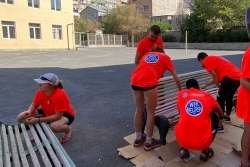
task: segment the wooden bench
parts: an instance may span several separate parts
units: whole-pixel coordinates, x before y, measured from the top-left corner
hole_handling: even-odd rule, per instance
[[[164,77],[159,80],[158,91],[158,101],[156,109],[155,115],[165,115],[169,120],[170,126],[174,126],[177,122],[179,117],[179,112],[177,108],[177,99],[178,89],[174,80],[172,76],[167,76],[169,77]],[[181,82],[182,88],[182,89],[186,89],[186,84],[185,86],[187,80],[192,78],[196,79],[199,83],[200,87],[207,82],[213,78],[208,74],[206,70],[199,70],[201,71],[197,71],[178,75],[179,78]],[[209,92],[216,100],[216,96],[217,90],[214,85],[210,85],[212,86],[207,87],[205,91]],[[237,99],[237,91],[236,93],[233,99]]]
[[[27,167],[31,166],[38,167],[53,167],[51,166],[60,167],[75,167],[75,165],[66,152],[50,128],[48,124],[44,123],[37,124],[33,125],[26,125],[22,123],[15,125],[7,125],[3,123],[0,123],[1,127],[0,136],[0,167],[18,167],[22,166]],[[29,138],[34,137],[34,142],[31,142]]]

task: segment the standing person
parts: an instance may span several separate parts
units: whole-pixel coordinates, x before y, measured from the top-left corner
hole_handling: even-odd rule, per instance
[[[158,25],[154,25],[150,27],[150,30],[149,35],[142,39],[138,44],[136,52],[135,60],[135,64],[136,66],[138,65],[140,61],[142,56],[149,52],[155,46],[159,46],[157,47],[163,48],[163,41],[161,37],[160,36],[161,31],[159,26]]]
[[[53,132],[60,133],[64,133],[64,136],[60,139],[60,143],[63,144],[69,141],[72,136],[72,131],[70,125],[73,121],[75,117],[75,113],[73,108],[70,103],[70,101],[66,93],[63,89],[63,86],[56,75],[52,73],[48,73],[43,75],[39,79],[34,79],[38,84],[39,88],[36,94],[32,103],[27,111],[21,112],[17,117],[17,121],[21,122],[25,120],[29,120],[26,123],[30,125],[42,122],[50,122],[50,127]],[[36,117],[40,114],[45,116],[43,117]],[[38,110],[39,105],[42,107]]]
[[[238,96],[236,108],[236,115],[244,120],[244,131],[242,135],[241,141],[242,157],[241,163],[240,167],[250,167],[249,161],[250,149],[250,46],[246,51],[244,55],[243,55],[241,67],[242,67],[242,71],[240,79],[240,85],[241,85],[238,91]]]
[[[225,101],[226,103],[226,113],[224,116],[223,121],[226,122],[231,122],[230,114],[231,114],[233,103],[233,97],[238,88],[240,84],[240,71],[235,65],[223,58],[218,56],[208,56],[206,53],[202,52],[198,54],[197,58],[198,60],[204,67],[212,77],[212,79],[203,86],[202,85],[202,89],[204,89],[208,86],[214,83],[216,86],[218,90],[217,97],[217,101],[219,104],[224,114],[225,112]],[[218,127],[218,132],[223,132],[225,131],[223,126],[219,126],[221,127]]]
[[[157,89],[158,81],[165,71],[169,70],[175,80],[175,81],[180,91],[181,89],[181,84],[179,79],[175,71],[170,57],[165,54],[163,49],[159,47],[154,47],[151,51],[143,56],[139,64],[133,72],[132,71],[131,78],[132,93],[136,106],[136,110],[134,118],[134,123],[136,138],[134,142],[134,146],[137,147],[141,145],[142,143],[146,141],[144,148],[147,151],[162,145],[153,138],[152,139],[154,124],[154,116],[157,103],[158,97]],[[144,107],[145,107],[144,103],[146,104],[147,112],[147,120],[146,125],[147,137],[141,133],[142,117],[144,111]]]
[[[222,125],[223,113],[220,107],[214,98],[208,93],[200,90],[198,82],[194,79],[189,79],[186,83],[186,89],[179,92],[178,95],[177,106],[179,110],[180,114],[179,120],[175,128],[175,135],[177,140],[181,147],[180,152],[180,158],[188,158],[190,155],[188,149],[195,150],[202,150],[200,156],[200,160],[206,161],[213,157],[214,153],[213,149],[209,147],[211,145],[214,138],[217,132],[218,126],[219,124]]]

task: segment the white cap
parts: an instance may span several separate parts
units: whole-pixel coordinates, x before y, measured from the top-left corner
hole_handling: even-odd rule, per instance
[[[51,73],[47,73],[45,74],[40,76],[40,78],[36,79],[34,79],[36,82],[40,84],[47,83],[57,86],[59,82],[59,80],[57,76],[55,74]]]

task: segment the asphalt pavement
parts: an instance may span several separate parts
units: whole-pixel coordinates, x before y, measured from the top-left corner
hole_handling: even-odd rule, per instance
[[[135,48],[87,48],[76,51],[68,50],[54,51],[0,51],[0,121],[10,124],[16,124],[16,117],[18,113],[27,109],[31,103],[38,87],[33,79],[37,78],[42,74],[50,72],[57,74],[59,78],[63,83],[64,89],[67,93],[76,112],[76,120],[72,123],[73,135],[71,140],[63,146],[77,166],[96,167],[100,166],[105,167],[129,167],[134,165],[129,161],[119,156],[116,149],[129,144],[122,138],[133,133],[133,117],[135,110],[133,99],[130,86],[130,75],[135,66],[133,64],[135,53]],[[181,49],[165,49],[165,51],[172,59],[176,70],[178,74],[194,71],[203,69],[195,57],[200,52],[206,52],[210,55],[220,55],[232,62],[237,66],[240,67],[243,51],[202,50],[188,50],[187,53]],[[58,138],[63,134],[57,134]],[[168,71],[165,76],[170,74]]]

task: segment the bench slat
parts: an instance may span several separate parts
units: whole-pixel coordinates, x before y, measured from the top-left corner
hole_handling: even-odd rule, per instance
[[[34,140],[38,149],[43,160],[45,166],[48,167],[52,167],[52,164],[51,164],[49,159],[42,145],[42,143],[41,143],[39,138],[37,134],[35,128],[34,130],[34,126],[30,126],[30,129],[32,134],[34,138]]]
[[[52,160],[55,167],[61,167],[61,164],[58,159],[54,152],[54,151],[51,146],[50,143],[42,130],[42,127],[41,129],[40,124],[35,124],[35,126],[39,134],[39,135],[41,138],[43,142],[43,144],[44,144],[46,148],[48,153],[49,153],[51,160]]]
[[[59,142],[57,138],[56,138],[54,134],[47,124],[43,123],[41,123],[41,125],[43,129],[48,136],[53,146],[54,147],[58,157],[63,165],[65,167],[75,167],[75,165],[66,152],[62,146]]]
[[[7,136],[6,131],[6,127],[3,123],[1,126],[1,128],[3,140],[4,156],[4,166],[7,167],[11,167],[10,157],[10,153],[9,150]]]
[[[36,167],[40,167],[40,165],[37,157],[35,153],[32,145],[30,141],[30,139],[27,132],[25,127],[24,124],[21,124],[21,126],[24,138],[29,152],[34,166]]]
[[[22,141],[20,134],[18,125],[14,125],[15,130],[15,134],[18,147],[20,156],[22,162],[22,166],[26,167],[30,167],[29,166],[25,153],[23,146]]]
[[[19,157],[18,154],[17,147],[13,132],[13,128],[12,126],[8,126],[8,132],[10,139],[12,156],[12,160],[13,162],[15,167],[20,167]]]

